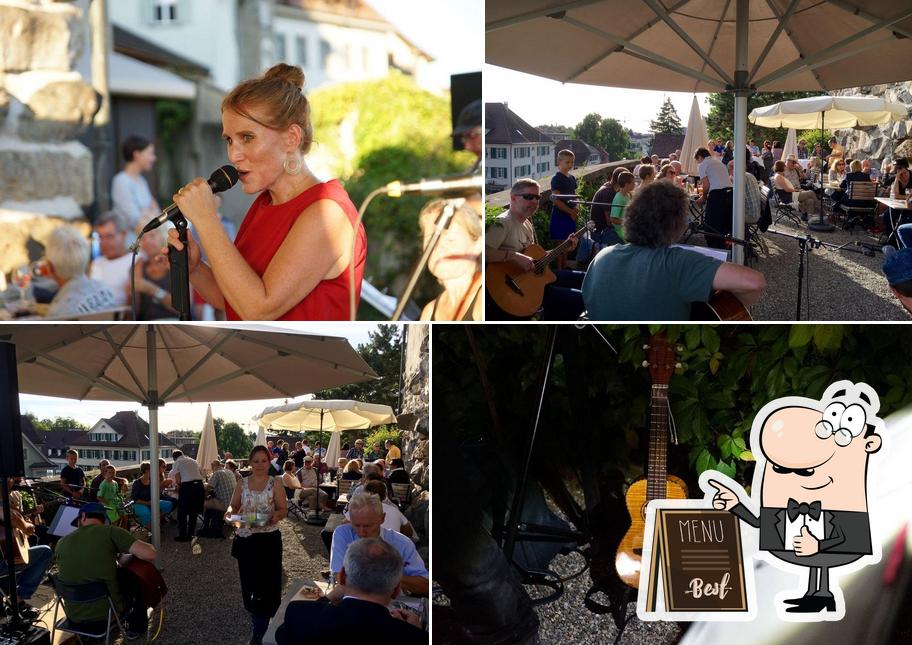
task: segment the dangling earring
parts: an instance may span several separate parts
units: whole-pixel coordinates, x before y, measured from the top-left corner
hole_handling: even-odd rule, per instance
[[[297,175],[301,172],[303,165],[303,158],[299,151],[295,150],[287,154],[283,163],[284,172],[290,175]]]

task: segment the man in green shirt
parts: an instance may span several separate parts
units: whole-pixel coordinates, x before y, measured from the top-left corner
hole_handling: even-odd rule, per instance
[[[92,503],[80,508],[79,517],[72,522],[77,530],[61,539],[55,549],[60,581],[69,584],[78,584],[94,581],[104,581],[119,613],[127,625],[127,639],[134,639],[147,632],[147,616],[133,579],[117,567],[118,558],[136,557],[152,562],[156,559],[156,550],[152,545],[137,539],[124,529],[105,524],[106,515],[104,505]],[[64,606],[67,617],[73,622],[97,627],[98,623],[105,624],[109,605],[104,600],[94,603],[70,603]]]

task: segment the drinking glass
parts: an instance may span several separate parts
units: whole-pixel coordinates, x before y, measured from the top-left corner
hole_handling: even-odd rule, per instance
[[[27,304],[26,297],[26,293],[31,280],[31,270],[29,264],[19,266],[14,270],[13,279],[16,286],[19,292],[19,301],[21,306],[23,307]]]

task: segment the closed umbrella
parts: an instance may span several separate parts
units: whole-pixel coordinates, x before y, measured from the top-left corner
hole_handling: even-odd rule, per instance
[[[697,174],[697,165],[694,155],[697,149],[708,146],[708,137],[704,120],[701,114],[697,97],[694,95],[690,112],[688,119],[685,137],[681,150],[681,156],[679,160],[686,175],[693,176]]]
[[[339,432],[334,432],[331,436],[329,444],[327,448],[325,463],[331,467],[335,464],[337,464],[341,454],[341,441]]]
[[[563,82],[666,91],[705,92],[728,92],[734,95],[734,149],[743,150],[746,145],[747,97],[757,91],[823,91],[907,80],[908,62],[912,57],[912,4],[855,0],[751,2],[747,0],[649,0],[630,2],[623,0],[500,0],[486,3],[486,62]],[[745,156],[735,154],[733,236],[743,238]],[[733,249],[733,260],[742,261],[744,253],[737,244]],[[549,43],[573,43],[556,51]]]
[[[781,159],[783,160],[787,159],[790,154],[797,156],[798,153],[796,132],[794,128],[789,128],[784,145]]]
[[[266,429],[264,426],[259,427],[256,439],[255,446],[267,446]]]
[[[216,435],[213,421],[211,404],[207,406],[207,413],[202,432],[196,460],[202,475],[206,478],[211,472],[211,463],[219,458]]]
[[[148,407],[150,422],[150,447],[154,460],[159,452],[158,408],[169,402],[230,401],[290,397],[376,378],[375,374],[344,338],[285,332],[273,332],[191,324],[5,324],[0,331],[0,341],[15,344],[20,392],[81,400],[134,401]],[[153,544],[160,546],[159,524],[158,469],[151,469]]]

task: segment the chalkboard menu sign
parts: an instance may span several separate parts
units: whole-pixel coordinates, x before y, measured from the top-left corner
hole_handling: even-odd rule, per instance
[[[650,564],[646,606],[648,611],[655,611],[659,575],[664,593],[664,608],[666,612],[744,612],[748,610],[739,520],[729,512],[709,509],[679,509],[657,508]]]

